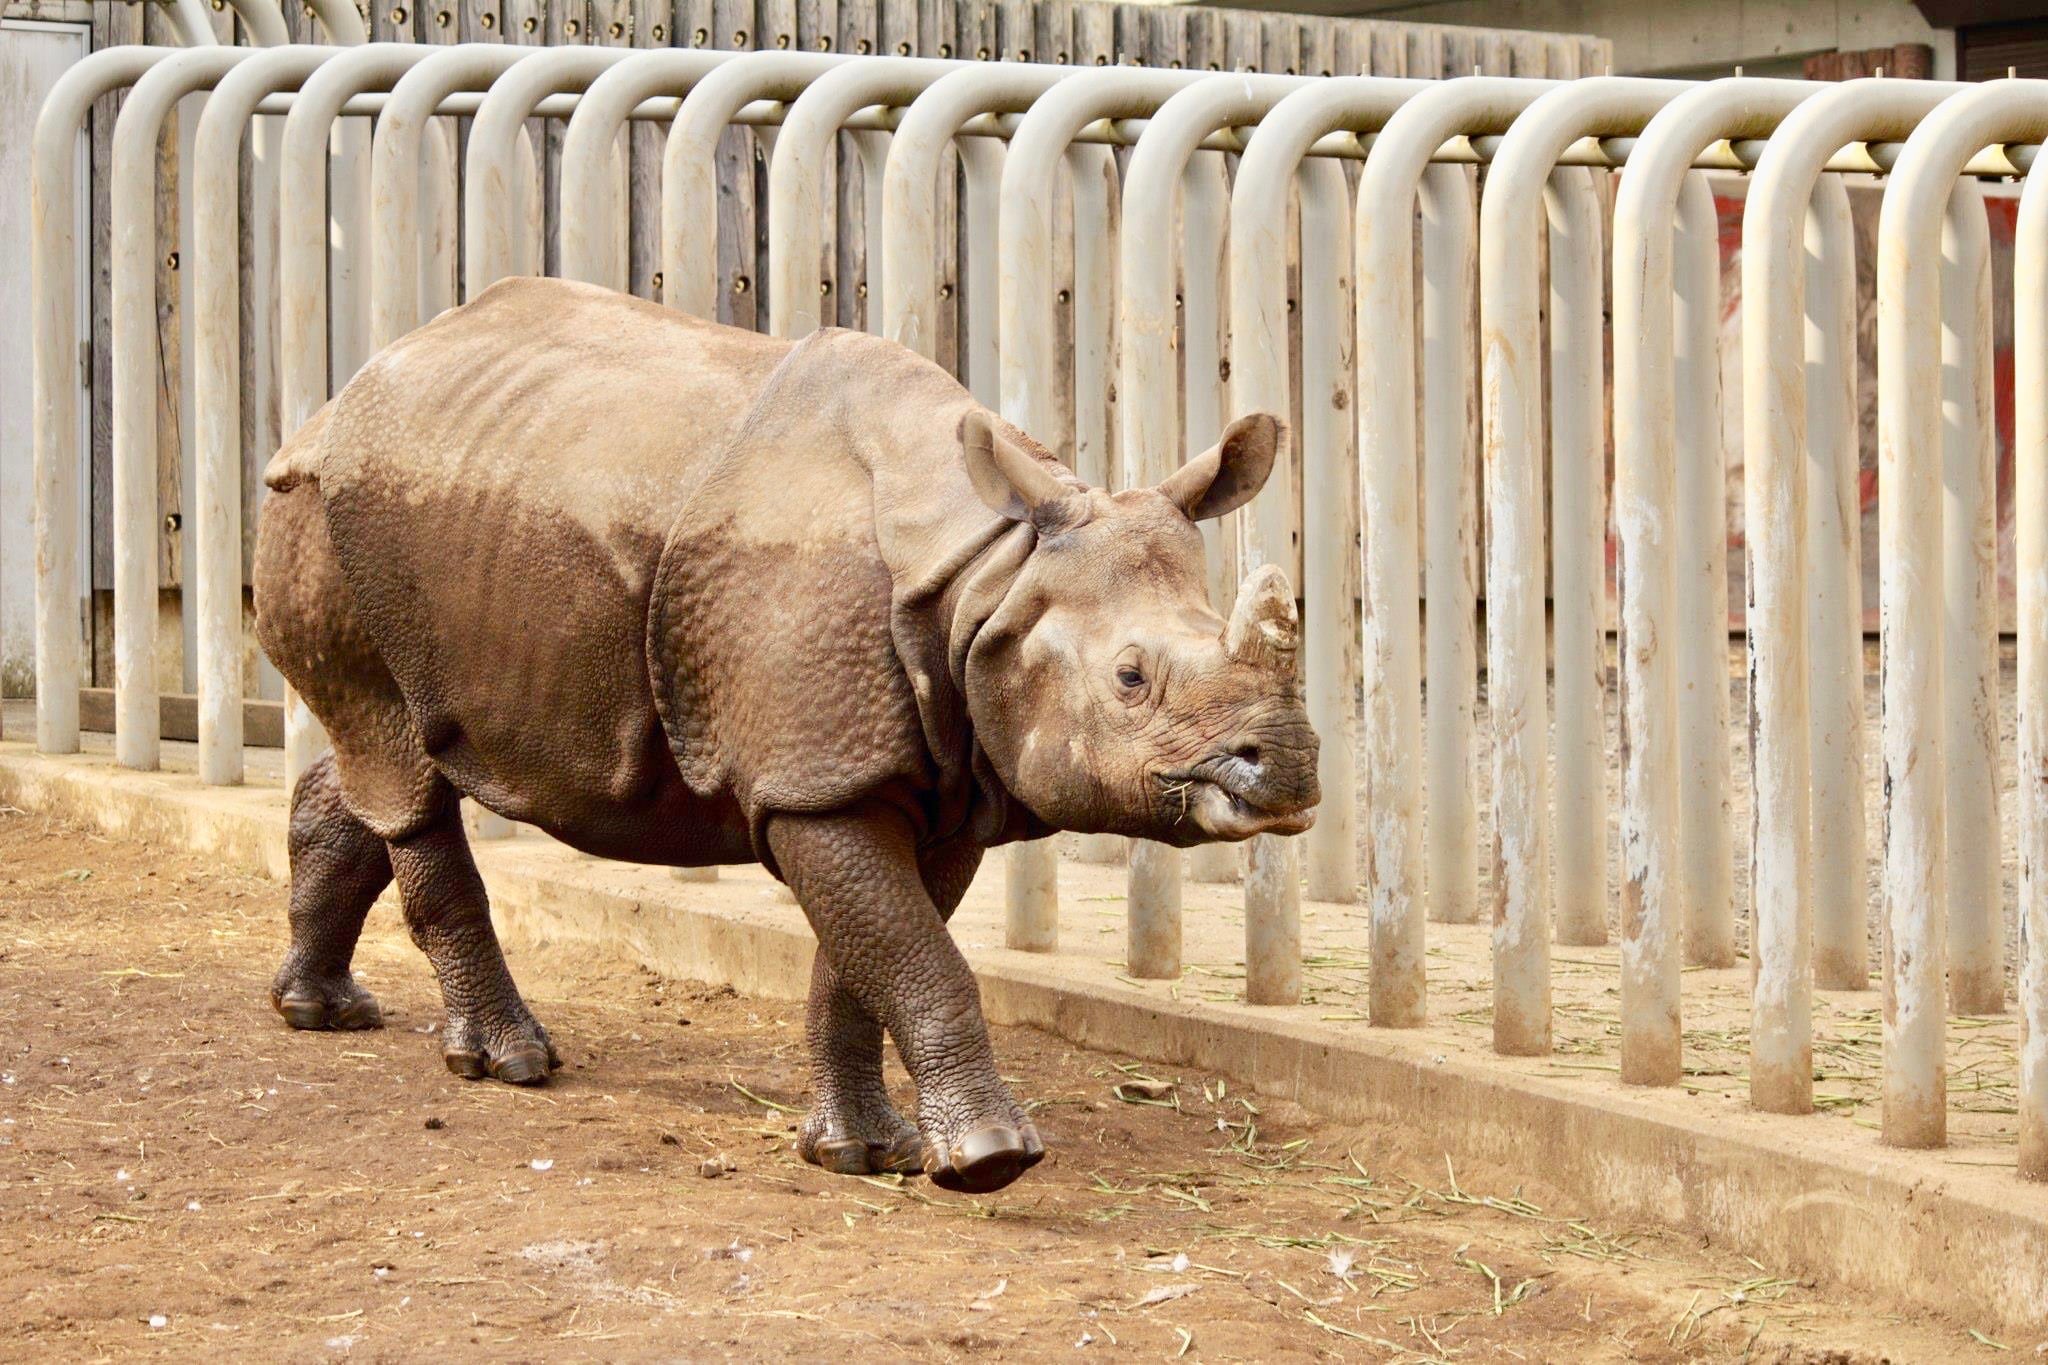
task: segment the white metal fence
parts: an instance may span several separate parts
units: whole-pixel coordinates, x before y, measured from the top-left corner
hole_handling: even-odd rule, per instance
[[[542,186],[522,124],[561,120],[560,261],[563,275],[624,287],[622,127],[663,125],[661,262],[667,304],[711,316],[718,282],[718,143],[732,126],[756,128],[767,163],[767,326],[794,337],[820,325],[824,163],[845,132],[863,165],[875,329],[935,355],[947,148],[964,175],[965,383],[1100,485],[1153,482],[1243,410],[1299,411],[1300,500],[1285,474],[1210,542],[1220,600],[1253,565],[1299,558],[1309,704],[1322,740],[1322,819],[1300,840],[1256,840],[1245,875],[1247,998],[1282,1005],[1301,997],[1300,895],[1369,905],[1371,1024],[1413,1027],[1427,1018],[1426,922],[1479,919],[1479,590],[1491,745],[1494,1042],[1502,1054],[1550,1050],[1550,943],[1603,943],[1619,900],[1623,1080],[1665,1086],[1681,1076],[1681,968],[1736,961],[1735,840],[1751,841],[1752,1103],[1769,1111],[1813,1108],[1811,989],[1865,984],[1865,841],[1882,839],[1885,1141],[1924,1148],[1945,1141],[1943,1040],[1948,1013],[2003,1007],[1986,215],[1976,177],[2024,175],[2048,129],[2048,82],[1995,83],[1319,78],[766,52],[369,45],[338,4],[331,47],[109,49],[80,62],[49,97],[36,133],[34,184],[38,748],[79,748],[77,282],[72,142],[95,97],[121,89],[111,210],[117,758],[127,768],[157,766],[154,177],[158,131],[183,96],[209,91],[195,146],[196,584],[200,775],[209,784],[242,780],[243,473],[235,184],[241,143],[259,114],[280,119],[278,297],[246,301],[276,320],[287,431],[309,418],[366,355],[454,301],[452,225],[462,226],[463,295],[541,264]],[[2048,1178],[2048,188],[2030,179],[2020,204],[2015,293],[2019,577],[2020,1171]],[[1843,175],[1887,172],[1879,246],[1884,824],[1865,830],[1853,250]],[[1721,258],[1704,168],[1751,169],[1740,262],[1753,825],[1732,828],[1723,454],[1716,429]],[[1129,971],[1179,975],[1181,854],[1148,844],[1129,850]],[[1043,843],[1009,851],[1009,945],[1047,951],[1058,945],[1057,861]],[[1605,716],[1619,694],[1622,859],[1608,876]],[[459,206],[441,115],[472,114]],[[309,715],[287,702],[289,763],[301,766],[320,742]],[[1613,304],[1611,491],[1601,341],[1605,290]],[[1619,550],[1619,622],[1605,620],[1609,503]],[[1231,872],[1229,851],[1190,857],[1198,876]],[[1619,627],[1619,687],[1608,685],[1609,627]]]

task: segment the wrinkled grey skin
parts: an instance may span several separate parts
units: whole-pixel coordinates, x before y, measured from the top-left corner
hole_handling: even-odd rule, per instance
[[[999,1189],[1040,1158],[1043,1144],[996,1072],[973,978],[944,927],[989,846],[1064,830],[1116,832],[1180,845],[1307,828],[1317,799],[1315,742],[1296,686],[1292,593],[1274,570],[1253,576],[1228,624],[1207,605],[1198,518],[1228,514],[1258,492],[1285,437],[1274,418],[1249,417],[1157,489],[1091,490],[928,362],[872,336],[829,330],[794,344],[705,323],[587,285],[523,279],[502,283],[382,352],[272,460],[254,584],[262,647],[327,728],[334,750],[306,772],[292,799],[291,946],[272,1001],[296,1028],[375,1028],[379,1009],[349,971],[367,907],[395,878],[409,928],[443,986],[446,1062],[461,1075],[537,1084],[560,1063],[508,973],[457,813],[460,795],[596,855],[687,867],[760,861],[790,886],[820,938],[807,1020],[817,1104],[800,1131],[804,1157],[839,1172],[924,1171],[949,1189]],[[881,1080],[885,1030],[918,1087],[915,1127],[892,1109]]]

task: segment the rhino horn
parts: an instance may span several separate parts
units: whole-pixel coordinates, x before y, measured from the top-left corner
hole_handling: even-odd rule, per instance
[[[1257,666],[1292,669],[1299,636],[1299,623],[1292,590],[1282,570],[1270,564],[1259,567],[1243,582],[1223,637],[1226,652],[1232,660]]]

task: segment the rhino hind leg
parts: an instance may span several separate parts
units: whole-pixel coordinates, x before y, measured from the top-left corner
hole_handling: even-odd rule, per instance
[[[1044,1145],[996,1070],[974,978],[946,928],[919,864],[910,831],[900,817],[881,810],[845,815],[775,817],[767,829],[770,848],[819,937],[821,956],[857,1007],[888,1030],[918,1090],[918,1126],[924,1171],[940,1188],[980,1194],[1003,1188],[1044,1157]]]
[[[293,1028],[354,1030],[382,1027],[382,1014],[374,998],[356,982],[349,967],[368,910],[393,877],[385,843],[346,807],[332,753],[311,764],[294,788],[288,841],[291,871],[290,910],[291,944],[270,992],[274,1008]]]
[[[430,961],[440,984],[447,1017],[443,1035],[443,1056],[451,1072],[469,1079],[493,1078],[512,1084],[542,1084],[560,1064],[559,1054],[517,990],[490,921],[488,898],[470,852],[453,789],[445,786],[435,815],[417,832],[387,844],[406,921],[413,940]]]

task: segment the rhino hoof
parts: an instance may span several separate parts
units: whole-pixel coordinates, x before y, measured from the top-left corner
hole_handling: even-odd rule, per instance
[[[1007,1187],[1044,1157],[1044,1147],[1034,1127],[1027,1123],[1019,1128],[998,1124],[977,1128],[952,1144],[939,1139],[925,1146],[924,1169],[938,1187],[960,1193],[985,1194]]]
[[[824,1140],[813,1144],[804,1155],[810,1162],[831,1173],[849,1175],[872,1175],[891,1174],[914,1175],[923,1173],[921,1138],[912,1130],[891,1143],[871,1142],[855,1137]]]
[[[381,1028],[383,1024],[381,1010],[374,997],[350,979],[335,987],[298,985],[273,991],[272,1005],[291,1028],[302,1030],[332,1030],[355,1031]]]
[[[552,1072],[560,1066],[560,1058],[551,1042],[534,1026],[538,1037],[517,1039],[499,1048],[450,1048],[444,1052],[444,1061],[453,1074],[470,1080],[493,1079],[509,1084],[529,1086],[546,1084]]]

